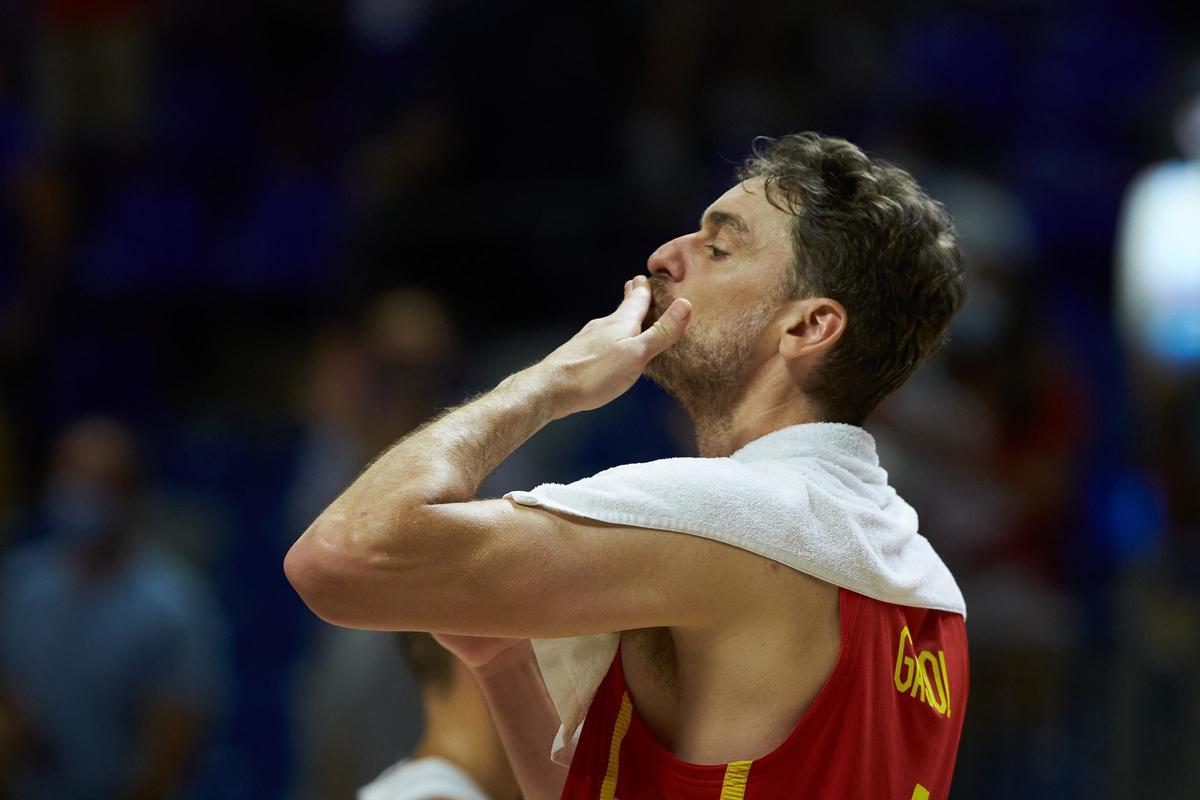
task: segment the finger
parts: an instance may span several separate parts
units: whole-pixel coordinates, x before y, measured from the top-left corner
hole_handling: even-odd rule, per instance
[[[691,302],[684,298],[677,298],[652,326],[634,338],[645,347],[645,354],[648,360],[662,352],[679,340],[686,329],[692,310]]]
[[[626,317],[639,324],[645,317],[649,309],[652,297],[648,282],[637,278],[626,283],[625,297],[613,315]]]

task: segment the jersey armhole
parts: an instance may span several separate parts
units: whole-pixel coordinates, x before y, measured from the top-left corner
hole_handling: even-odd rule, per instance
[[[839,588],[839,633],[840,637],[839,658],[834,672],[840,670],[844,663],[849,664],[852,649],[857,642],[857,633],[863,610],[864,605],[870,601],[865,596],[846,588]]]

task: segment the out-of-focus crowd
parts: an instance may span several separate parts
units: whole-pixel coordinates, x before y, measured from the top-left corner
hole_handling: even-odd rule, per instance
[[[0,0],[0,798],[348,798],[400,758],[429,747],[430,685],[453,685],[431,641],[331,628],[312,618],[287,585],[280,564],[289,544],[378,451],[435,413],[549,352],[590,317],[609,311],[657,243],[691,229],[755,136],[810,129],[843,136],[908,168],[955,216],[968,265],[968,299],[946,349],[867,421],[895,487],[919,510],[923,530],[957,575],[967,598],[973,687],[954,789],[958,797],[1190,797],[1200,786],[1200,402],[1200,27],[1173,4],[952,2],[824,4],[715,0],[575,4],[344,0],[219,4],[182,0]],[[550,425],[486,480],[481,497],[694,450],[685,418],[645,381],[608,407]]]

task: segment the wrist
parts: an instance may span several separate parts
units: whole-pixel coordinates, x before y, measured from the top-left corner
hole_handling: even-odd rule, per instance
[[[523,640],[515,645],[500,652],[486,662],[477,666],[471,667],[471,672],[479,682],[483,682],[502,677],[529,664],[533,664],[536,669],[536,657],[530,640]]]
[[[571,405],[571,393],[569,385],[560,372],[546,367],[543,363],[539,362],[506,378],[529,396],[531,406],[536,412],[542,424],[561,419],[575,412]]]

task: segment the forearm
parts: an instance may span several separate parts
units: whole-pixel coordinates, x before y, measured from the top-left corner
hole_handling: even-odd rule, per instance
[[[528,641],[499,655],[493,662],[475,670],[474,674],[488,704],[492,717],[525,800],[555,800],[561,796],[568,769],[550,760],[550,750],[560,724],[559,717],[546,688],[531,645]]]
[[[538,363],[505,379],[496,389],[432,420],[382,454],[312,523],[290,550],[283,565],[289,580],[312,610],[328,622],[351,627],[497,635],[518,638],[531,634],[534,619],[527,609],[495,614],[467,610],[457,603],[474,592],[493,597],[507,589],[496,574],[515,575],[524,561],[513,562],[505,546],[515,526],[550,525],[544,516],[534,523],[512,503],[490,500],[470,503],[483,477],[549,421],[603,406],[629,389],[643,372],[649,360],[682,336],[689,305],[680,298],[646,331],[641,328],[651,299],[647,282],[627,282],[625,299],[613,314],[590,321],[571,339]]]

